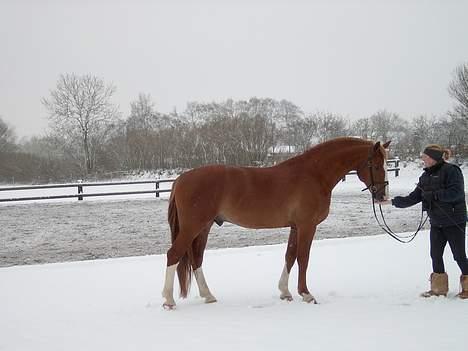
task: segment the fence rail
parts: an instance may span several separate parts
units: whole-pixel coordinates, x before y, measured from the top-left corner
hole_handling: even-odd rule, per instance
[[[155,194],[156,197],[160,197],[160,193],[170,192],[170,189],[160,189],[160,184],[163,183],[173,182],[175,179],[163,179],[165,180],[141,181],[109,182],[95,183],[80,183],[47,185],[27,186],[4,187],[0,188],[0,192],[7,191],[38,190],[64,188],[77,188],[77,194],[69,194],[41,196],[17,197],[5,198],[0,199],[0,202],[21,201],[46,200],[57,199],[78,198],[79,201],[86,197],[105,196],[131,195],[134,194]],[[125,185],[136,185],[139,184],[155,184],[155,190],[128,191],[92,193],[86,194],[82,191],[86,187],[106,186]]]
[[[395,173],[395,177],[398,177],[399,175],[400,170],[399,166],[400,160],[399,158],[395,158],[393,159],[388,159],[387,162],[387,166],[391,166],[391,168],[387,168],[387,172],[393,172]],[[348,173],[342,178],[342,182],[346,180],[346,176],[350,175],[354,175],[358,173],[356,171],[352,171]]]
[[[171,189],[160,189],[160,184],[172,182],[176,179],[165,179],[161,180],[141,181],[108,182],[96,183],[81,183],[46,185],[26,186],[0,187],[0,192],[9,191],[35,190],[65,188],[77,188],[77,194],[69,194],[41,196],[18,197],[4,198],[0,198],[0,202],[24,201],[45,200],[59,199],[76,198],[81,201],[86,197],[111,196],[141,194],[155,194],[156,197],[160,197],[161,193],[171,192]],[[140,184],[155,184],[155,190],[126,191],[116,192],[84,193],[83,189],[86,187],[107,186],[124,185],[137,185]],[[393,167],[386,170],[390,172],[395,172],[395,176],[398,177],[400,169],[399,164],[400,160],[397,158],[395,159],[386,160],[388,165],[393,165]],[[357,174],[353,170],[343,177],[341,181],[345,181],[347,175]]]

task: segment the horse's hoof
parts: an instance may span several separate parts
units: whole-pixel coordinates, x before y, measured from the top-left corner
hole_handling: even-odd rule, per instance
[[[288,301],[289,302],[293,301],[293,297],[290,295],[281,295],[280,298],[282,300]]]
[[[173,310],[177,307],[176,306],[175,304],[167,303],[167,302],[163,304],[162,307],[166,310]]]
[[[217,302],[217,299],[213,296],[207,296],[209,297],[205,297],[205,303],[208,304]]]
[[[317,304],[317,301],[313,295],[309,294],[302,294],[303,300],[305,302],[310,303]]]

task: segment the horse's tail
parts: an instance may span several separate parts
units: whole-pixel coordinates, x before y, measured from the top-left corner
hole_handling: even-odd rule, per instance
[[[191,285],[192,273],[192,267],[190,263],[190,259],[189,255],[193,257],[192,249],[191,244],[186,253],[181,257],[178,263],[177,270],[178,277],[180,288],[180,297],[186,298]],[[175,199],[175,182],[170,196],[168,212],[168,220],[171,232],[171,242],[174,243],[179,233],[179,226],[178,213],[176,204]]]

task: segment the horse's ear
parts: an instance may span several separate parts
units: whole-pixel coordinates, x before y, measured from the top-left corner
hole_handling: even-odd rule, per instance
[[[389,145],[390,145],[391,141],[388,141],[382,145],[384,149],[388,149]]]
[[[379,151],[380,145],[380,141],[379,141],[377,142],[376,142],[373,148],[373,150],[375,153],[378,149]]]

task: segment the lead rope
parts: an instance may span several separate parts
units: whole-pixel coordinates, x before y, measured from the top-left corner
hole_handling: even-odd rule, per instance
[[[427,221],[428,216],[423,220],[424,216],[421,208],[421,215],[419,224],[416,230],[413,234],[407,235],[399,235],[394,232],[388,225],[385,220],[385,218],[382,209],[382,207],[379,203],[379,209],[383,224],[381,222],[379,219],[376,211],[374,199],[372,199],[372,203],[374,216],[379,226],[383,230],[390,236],[401,243],[409,243],[414,240],[419,231],[421,230]]]

